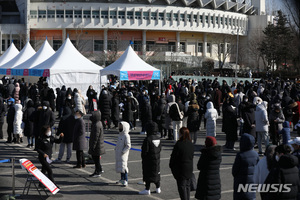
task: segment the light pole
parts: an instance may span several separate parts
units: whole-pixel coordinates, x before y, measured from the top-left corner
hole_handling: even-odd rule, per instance
[[[237,78],[237,72],[238,58],[239,54],[238,56],[239,50],[239,27],[237,30],[237,46],[236,44],[237,48],[236,53],[236,58],[235,73],[235,78]]]

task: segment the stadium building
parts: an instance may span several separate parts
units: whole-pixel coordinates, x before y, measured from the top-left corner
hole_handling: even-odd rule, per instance
[[[0,0],[0,53],[4,52],[12,41],[21,49],[25,41],[29,38],[33,47],[38,49],[46,37],[56,51],[68,36],[76,47],[87,56],[99,62],[106,62],[119,52],[124,51],[131,40],[135,51],[141,56],[150,57],[155,57],[158,61],[171,62],[175,60],[190,66],[198,66],[197,62],[207,58],[211,58],[216,61],[234,62],[236,59],[238,43],[245,45],[251,45],[251,37],[261,32],[268,23],[272,21],[272,17],[265,15],[265,0]],[[249,61],[250,57],[245,59]]]

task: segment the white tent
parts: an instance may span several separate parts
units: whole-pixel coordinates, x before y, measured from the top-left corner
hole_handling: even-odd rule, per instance
[[[134,51],[130,45],[126,50],[121,56],[120,58],[113,63],[102,70],[100,72],[102,77],[104,75],[109,75],[111,74],[119,77],[120,80],[160,80],[160,70],[155,68],[148,64],[139,57]]]
[[[49,87],[55,88],[64,86],[68,87],[75,88],[82,91],[83,96],[90,85],[92,85],[96,91],[100,92],[100,74],[99,72],[102,68],[91,61],[85,57],[76,49],[68,38],[67,38],[63,45],[58,49],[56,53],[46,60],[45,61],[30,69],[29,70],[29,76],[33,76],[48,77],[47,80]]]
[[[15,57],[19,54],[19,50],[15,47],[14,43],[10,43],[12,44],[10,46],[0,58],[0,66],[1,66],[6,63],[13,59]]]
[[[4,69],[6,75],[11,75],[11,68],[12,68],[24,62],[30,58],[36,53],[35,51],[30,44],[29,41],[28,41],[24,47],[16,57],[15,57],[11,60],[5,64],[1,66],[1,69]]]
[[[24,62],[19,65],[15,66],[11,71],[12,76],[13,75],[22,76],[28,76],[29,74],[28,69],[29,69],[41,63],[46,60],[54,54],[55,52],[46,39],[42,46],[40,48],[31,58]]]

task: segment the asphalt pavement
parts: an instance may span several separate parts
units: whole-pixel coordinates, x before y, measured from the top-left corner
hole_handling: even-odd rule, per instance
[[[17,199],[65,199],[79,200],[98,199],[104,200],[109,199],[135,200],[158,199],[156,200],[164,199],[171,200],[180,199],[177,189],[176,182],[169,167],[169,160],[174,145],[173,141],[162,139],[161,166],[161,194],[155,194],[155,184],[150,185],[151,195],[147,196],[142,196],[137,193],[145,188],[142,184],[142,175],[141,154],[140,150],[145,135],[139,135],[140,127],[136,130],[130,132],[132,147],[136,149],[130,151],[128,164],[129,168],[129,173],[128,175],[129,183],[127,187],[123,187],[115,183],[120,179],[120,174],[115,172],[115,165],[114,146],[110,144],[105,143],[106,154],[102,156],[101,161],[104,172],[100,178],[91,178],[88,176],[94,172],[94,166],[92,163],[83,169],[72,169],[76,162],[76,155],[74,150],[71,159],[72,163],[61,162],[52,164],[55,181],[59,185],[61,190],[55,195],[51,195],[48,191],[49,197],[42,193],[43,196],[40,198],[36,190],[32,187],[28,195],[22,195],[23,190],[27,175],[26,171],[22,170],[17,160],[24,158],[31,160],[40,170],[41,166],[38,159],[38,153],[26,147],[27,143],[26,137],[22,144],[6,144],[4,140],[0,140],[0,160],[14,158],[16,159],[15,170],[15,180]],[[228,200],[233,199],[233,178],[231,174],[232,166],[237,152],[229,151],[222,152],[222,162],[220,168],[222,190],[221,199]],[[12,163],[0,163],[0,197],[5,194],[12,194]],[[201,130],[198,134],[197,144],[195,145],[194,164],[194,172],[197,179],[199,172],[196,166],[200,156],[200,149],[203,148],[205,136],[205,130]],[[114,130],[105,131],[105,141],[115,144],[117,139],[118,132],[115,128]],[[221,119],[217,119],[217,139],[218,145],[225,145],[225,135],[221,131]],[[53,154],[52,158],[56,159],[58,155],[59,143],[53,146]],[[194,199],[195,192],[191,192],[191,199]],[[62,161],[66,161],[66,151]],[[239,142],[234,145],[238,150]],[[6,130],[6,123],[3,128]],[[6,137],[6,131],[4,133]]]

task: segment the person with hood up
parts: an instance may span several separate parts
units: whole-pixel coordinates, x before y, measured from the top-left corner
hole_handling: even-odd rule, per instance
[[[128,96],[124,99],[124,104],[123,108],[122,119],[130,124],[130,128],[133,128],[132,122],[133,120],[133,113],[132,109],[133,107],[133,103],[132,99]]]
[[[140,108],[141,113],[142,131],[140,134],[146,134],[146,124],[152,121],[152,110],[150,100],[148,95],[148,91],[144,89],[142,94],[143,94],[141,101]]]
[[[14,96],[15,87],[14,83],[14,79],[11,79],[10,81],[9,79],[9,83],[7,87],[8,92],[8,96],[9,98],[13,98]]]
[[[84,115],[85,111],[84,113],[84,107],[83,109],[84,105],[84,100],[81,96],[78,90],[77,89],[76,87],[74,90],[74,98],[75,106],[74,110],[75,112],[78,111],[82,112]]]
[[[59,123],[57,132],[56,134],[57,136],[61,134],[62,132],[64,135],[64,137],[62,142],[60,145],[58,157],[55,161],[56,162],[60,162],[62,159],[64,154],[65,148],[66,146],[67,148],[67,153],[66,162],[69,163],[72,155],[72,150],[73,136],[73,132],[75,121],[71,108],[67,107],[65,107],[63,113],[63,115]]]
[[[157,134],[158,128],[157,124],[155,122],[151,122],[146,125],[146,127],[147,137],[145,138],[143,142],[141,155],[142,159],[143,179],[145,183],[146,187],[144,191],[139,192],[139,194],[144,195],[150,195],[151,193],[150,188],[150,184],[153,183],[156,185],[156,193],[161,193],[160,184],[160,159],[161,145],[160,138]]]
[[[7,119],[7,130],[8,138],[6,142],[7,143],[11,143],[13,138],[12,137],[14,126],[13,124],[15,116],[15,100],[13,98],[9,98],[11,99],[8,99],[8,111],[6,121]]]
[[[55,94],[53,89],[51,87],[48,91],[47,98],[49,102],[51,110],[54,111],[55,109]]]
[[[287,121],[286,120],[283,124],[283,127],[281,131],[279,131],[279,135],[282,135],[282,144],[286,144],[285,145],[289,144],[290,140],[291,140],[290,131],[290,123]]]
[[[88,91],[87,89],[86,96],[88,97],[89,111],[90,112],[94,111],[94,106],[93,99],[97,99],[97,92],[94,90],[92,85],[90,85]]]
[[[298,166],[298,158],[293,155],[290,154],[292,148],[288,145],[282,145],[284,144],[277,146],[275,150],[276,154],[275,158],[277,162],[277,164],[270,172],[265,182],[265,184],[278,184],[278,190],[280,186],[281,188],[281,184],[289,184],[288,186],[290,190],[289,192],[279,192],[281,191],[264,193],[265,198],[263,199],[270,200],[284,200],[288,200],[286,199],[293,200],[291,199],[296,200],[298,195],[299,190],[300,192],[299,170],[297,166]]]
[[[130,129],[130,127],[129,123],[123,121],[119,123],[119,132],[118,139],[116,145],[115,151],[116,167],[116,171],[117,173],[121,173],[121,179],[116,183],[121,183],[122,185],[126,187],[128,184],[128,171],[129,173],[128,164],[128,159],[131,146],[131,142],[129,133]]]
[[[171,94],[172,93],[173,93],[172,85],[168,85],[168,87],[166,91],[165,92],[166,97],[168,98]]]
[[[168,140],[173,140],[174,136],[173,135],[173,126],[172,119],[169,112],[170,111],[170,107],[174,104],[176,103],[175,100],[175,95],[172,94],[167,97],[168,102],[166,106],[165,107],[165,127],[168,131]]]
[[[102,173],[102,167],[100,163],[100,156],[104,154],[105,154],[104,141],[104,135],[103,126],[101,120],[101,115],[100,111],[93,111],[91,116],[90,119],[92,121],[90,138],[89,143],[89,149],[88,153],[91,155],[93,160],[95,164],[95,169],[94,173],[89,176],[91,177],[100,177]]]
[[[23,135],[23,131],[21,126],[22,122],[23,115],[22,108],[22,104],[21,106],[19,99],[17,104],[15,104],[15,113],[13,125],[13,130],[15,141],[15,143],[19,144]]]
[[[210,100],[210,102],[208,102],[206,106],[207,108],[206,112],[204,118],[205,116],[206,122],[206,136],[209,136],[216,137],[216,121],[218,117],[218,113],[216,109],[215,109],[213,104]]]
[[[107,90],[105,89],[106,90],[102,90],[102,93],[99,98],[99,102],[98,104],[101,114],[101,120],[103,125],[105,129],[110,129],[111,121],[110,114],[111,116],[111,109],[112,105],[111,98]],[[107,121],[107,125],[106,123]]]
[[[165,95],[163,94],[160,96],[158,96],[158,101],[154,103],[153,112],[153,121],[155,121],[158,125],[158,129],[161,135],[161,138],[165,138],[167,134],[167,129],[165,127],[165,113],[164,111],[167,104],[166,100],[165,99]]]
[[[25,126],[24,127],[24,135],[27,137],[28,143],[27,147],[32,148],[35,142],[34,131],[34,123],[30,120],[34,117],[35,107],[34,109],[34,104],[32,100],[28,100],[26,105],[26,109],[23,114],[23,121]]]
[[[7,107],[6,103],[5,103],[3,98],[0,95],[0,139],[3,139],[4,138],[3,129],[4,122],[6,111],[7,113]]]
[[[75,114],[75,123],[73,131],[73,150],[76,150],[77,164],[77,165],[72,168],[85,168],[86,166],[84,156],[84,151],[86,148],[86,142],[85,135],[86,137],[85,128],[85,123],[82,117],[83,117],[83,113],[82,112],[78,110]]]
[[[178,190],[181,200],[189,200],[190,198],[190,185],[191,179],[193,175],[193,165],[194,147],[193,142],[192,144],[189,132],[189,130],[185,127],[183,127],[179,130],[180,136],[179,140],[176,143],[173,149],[170,160],[169,165],[171,169],[173,175],[176,180]]]
[[[187,128],[188,128],[190,132],[191,138],[194,144],[196,144],[197,138],[197,131],[198,131],[200,127],[199,112],[200,107],[199,106],[197,100],[192,100],[189,105],[188,107],[187,114]]]
[[[205,148],[201,149],[201,155],[197,165],[197,169],[200,170],[195,197],[196,199],[207,200],[207,199],[212,200],[219,200],[221,197],[221,189],[220,170],[220,166],[222,159],[222,154],[221,156],[222,151],[221,147],[217,145],[217,141],[216,141],[215,137],[209,136],[207,136],[205,142]]]
[[[255,142],[255,138],[252,135],[245,133],[241,136],[240,143],[240,151],[236,156],[232,169],[232,174],[234,178],[234,200],[251,200],[255,199],[255,192],[248,192],[238,191],[239,184],[253,184],[254,182],[254,170],[259,160],[259,156],[256,151],[253,150]]]
[[[283,115],[282,109],[279,103],[276,103],[271,111],[269,115],[270,129],[270,135],[272,140],[272,144],[277,145],[279,144],[279,136],[278,132],[282,130],[282,125],[285,120],[284,113]]]
[[[52,154],[53,143],[60,143],[62,140],[64,136],[63,132],[62,134],[61,132],[60,137],[59,139],[55,139],[52,135],[50,126],[46,125],[47,126],[43,126],[41,130],[41,137],[36,141],[38,141],[37,144],[36,149],[39,155],[38,154],[38,158],[41,164],[42,164],[42,169],[41,171],[44,175],[47,171],[48,178],[55,184],[54,178],[53,176],[53,172],[50,165],[49,160],[51,160]]]
[[[263,103],[257,105],[256,107],[255,114],[255,126],[257,134],[257,141],[259,152],[259,154],[262,154],[262,141],[264,141],[265,146],[265,150],[269,144],[269,123],[267,109],[268,103],[265,101],[261,102]]]
[[[59,112],[58,114],[58,118],[62,118],[61,117],[63,113],[63,111],[66,106],[66,89],[65,85],[63,85],[59,93],[59,96],[57,96],[57,101],[59,102],[60,108],[58,112]]]
[[[138,119],[139,103],[138,101],[134,96],[132,92],[128,92],[128,96],[131,98],[132,104],[133,119],[132,124],[134,131],[136,128],[136,120]]]

